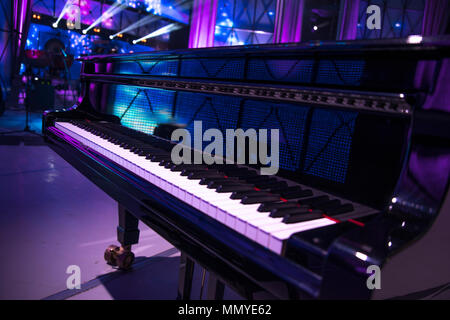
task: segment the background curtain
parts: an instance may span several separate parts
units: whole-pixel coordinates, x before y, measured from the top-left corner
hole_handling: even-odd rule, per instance
[[[423,22],[422,27],[422,36],[433,36],[443,34],[447,26],[450,7],[450,1],[446,0],[427,0],[425,5]]]
[[[443,111],[450,112],[450,100],[449,96],[450,88],[450,60],[446,58],[440,66],[436,62],[430,61],[422,61],[418,63],[415,79],[415,87],[419,89],[425,90],[429,92],[423,107],[425,109],[433,109]],[[427,0],[425,5],[422,29],[422,36],[435,36],[443,34],[447,26],[450,7],[450,1],[446,0]],[[437,70],[440,73],[436,76]],[[435,86],[433,84],[436,79]]]
[[[277,4],[274,37],[274,43],[301,42],[301,38],[303,15],[305,0],[278,0]]]
[[[0,64],[2,71],[1,83],[3,88],[4,98],[9,106],[17,104],[18,94],[18,87],[17,82],[19,81],[17,76],[20,70],[20,65],[23,60],[26,43],[31,17],[31,0],[14,0],[6,1],[2,0],[2,14],[4,15],[2,23],[3,31],[2,29]]]
[[[214,40],[216,19],[217,9],[217,4],[218,0],[194,0],[193,5],[191,16],[190,28],[189,41],[189,48],[193,48],[210,47],[214,46]]]
[[[31,0],[13,0],[13,36],[12,38],[13,40],[11,44],[13,49],[12,50],[14,56],[12,60],[15,60],[13,64],[14,68],[13,72],[16,74],[20,71],[20,63],[23,59],[30,22],[31,4]]]
[[[340,21],[338,28],[337,40],[352,40],[356,39],[357,31],[357,27],[359,15],[360,0],[342,0],[341,4]]]

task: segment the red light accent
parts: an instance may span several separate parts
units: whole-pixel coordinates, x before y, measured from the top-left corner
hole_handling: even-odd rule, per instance
[[[324,214],[323,213],[323,217],[333,221],[337,223],[340,223],[341,221],[328,216]]]
[[[365,225],[365,224],[356,220],[350,219],[348,221],[357,225],[361,227],[364,227]]]
[[[280,197],[280,200],[284,202],[287,202],[288,200],[284,198]]]
[[[260,191],[260,189],[255,187],[254,190],[256,191]]]
[[[312,209],[308,209],[308,212],[312,212],[313,210]]]
[[[225,175],[224,177],[227,178],[229,177]]]

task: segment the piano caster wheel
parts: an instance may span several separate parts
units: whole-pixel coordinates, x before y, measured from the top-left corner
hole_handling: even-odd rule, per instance
[[[110,245],[105,251],[104,256],[104,258],[108,265],[117,266],[115,257],[117,253],[120,249],[118,246],[114,245]]]
[[[121,269],[125,270],[130,269],[134,261],[135,256],[134,256],[133,252],[129,251],[124,251],[117,256],[117,266]]]
[[[135,257],[133,253],[129,248],[119,247],[115,245],[111,245],[105,250],[104,257],[105,261],[110,265],[119,267],[121,269],[125,270],[129,269],[132,265]]]

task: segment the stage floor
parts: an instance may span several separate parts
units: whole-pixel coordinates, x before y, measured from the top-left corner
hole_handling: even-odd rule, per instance
[[[116,244],[117,203],[44,144],[41,136],[27,133],[1,134],[7,131],[23,129],[24,113],[15,111],[8,111],[0,118],[0,248],[3,258],[0,267],[0,299],[175,299],[178,285],[178,274],[179,252],[170,244],[146,226],[140,223],[140,243],[133,248],[136,259],[134,269],[125,273],[107,265],[103,259],[103,252],[109,244]],[[78,265],[81,269],[82,290],[68,290],[66,284],[67,279],[66,268],[71,265]],[[201,276],[201,268],[196,265],[192,298],[199,298]],[[32,114],[31,128],[40,133],[40,115]],[[232,290],[225,289],[225,299],[240,299]]]

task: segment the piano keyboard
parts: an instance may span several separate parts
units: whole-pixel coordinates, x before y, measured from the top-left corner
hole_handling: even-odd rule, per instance
[[[174,196],[224,225],[278,254],[282,253],[284,244],[293,234],[330,225],[343,220],[347,220],[372,213],[375,210],[340,199],[322,192],[283,180],[277,177],[259,175],[257,171],[250,168],[234,165],[174,165],[170,159],[170,151],[174,144],[162,139],[141,133],[122,126],[109,123],[98,123],[79,121],[56,122],[55,127],[77,141]]]

